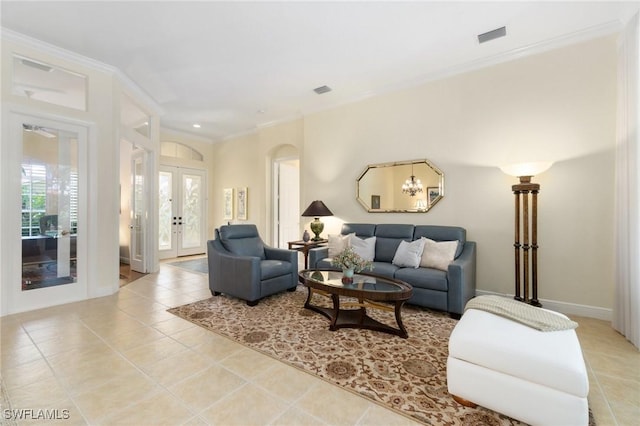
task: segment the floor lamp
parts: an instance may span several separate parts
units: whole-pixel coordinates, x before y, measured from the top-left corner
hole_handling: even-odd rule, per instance
[[[519,183],[511,187],[515,197],[515,237],[514,241],[515,263],[515,294],[514,299],[522,301],[538,307],[542,306],[538,299],[537,252],[538,248],[537,233],[537,204],[540,185],[531,181],[532,177],[546,171],[553,164],[546,162],[538,162],[534,163],[524,163],[501,167],[505,173],[519,178]]]

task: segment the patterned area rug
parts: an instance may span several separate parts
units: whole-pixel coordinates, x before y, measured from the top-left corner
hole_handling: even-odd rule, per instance
[[[413,306],[404,306],[402,314],[403,322],[409,334],[408,339],[374,331],[355,329],[343,329],[333,332],[328,330],[328,321],[324,316],[303,308],[307,292],[306,288],[299,286],[295,292],[285,292],[263,299],[254,307],[248,307],[245,302],[225,296],[221,296],[170,309],[168,311],[209,330],[223,335],[254,349],[358,394],[424,424],[443,425],[514,425],[522,423],[481,407],[474,409],[458,405],[447,392],[446,375],[446,361],[448,353],[448,338],[456,322],[446,314]],[[369,315],[387,324],[395,326],[395,319],[392,313],[368,309]],[[315,295],[312,303],[328,306],[323,297]]]

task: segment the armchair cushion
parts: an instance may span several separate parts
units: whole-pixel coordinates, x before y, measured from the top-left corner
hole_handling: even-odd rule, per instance
[[[279,260],[263,260],[260,262],[261,276],[261,280],[265,280],[283,275],[290,273],[292,267],[291,262],[287,262]]]

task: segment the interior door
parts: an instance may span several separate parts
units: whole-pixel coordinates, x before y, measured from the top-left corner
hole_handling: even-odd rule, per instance
[[[145,183],[146,173],[145,167],[146,161],[146,151],[139,149],[132,154],[131,161],[132,183],[131,199],[130,236],[130,266],[131,270],[142,273],[148,273],[145,256],[147,251],[145,238],[147,226],[146,181]]]
[[[299,194],[299,159],[289,159],[287,160],[277,160],[275,169],[276,173],[276,180],[275,184],[277,201],[275,204],[277,209],[275,215],[277,226],[277,246],[281,248],[287,248],[289,241],[301,240],[300,227]]]
[[[14,213],[21,216],[21,226],[15,230],[17,242],[16,260],[20,259],[21,283],[15,283],[9,292],[11,311],[20,311],[83,299],[86,295],[86,259],[78,248],[79,237],[84,238],[82,232],[86,215],[86,189],[83,184],[86,180],[86,128],[55,121],[18,116],[13,123],[16,137],[13,163],[17,165],[15,169],[15,187],[6,193],[7,199],[21,200],[14,207]],[[13,259],[3,259],[3,269],[14,270]]]
[[[161,259],[206,253],[206,172],[202,170],[170,166],[161,166],[159,176],[159,250]]]

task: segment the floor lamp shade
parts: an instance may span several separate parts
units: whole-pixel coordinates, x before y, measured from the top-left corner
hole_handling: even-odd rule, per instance
[[[324,228],[324,224],[319,220],[319,217],[328,216],[332,216],[333,214],[323,202],[319,200],[316,200],[312,202],[302,214],[303,217],[313,217],[315,218],[313,222],[311,222],[310,227],[312,231],[315,235],[313,239],[315,242],[321,239],[320,235]]]

